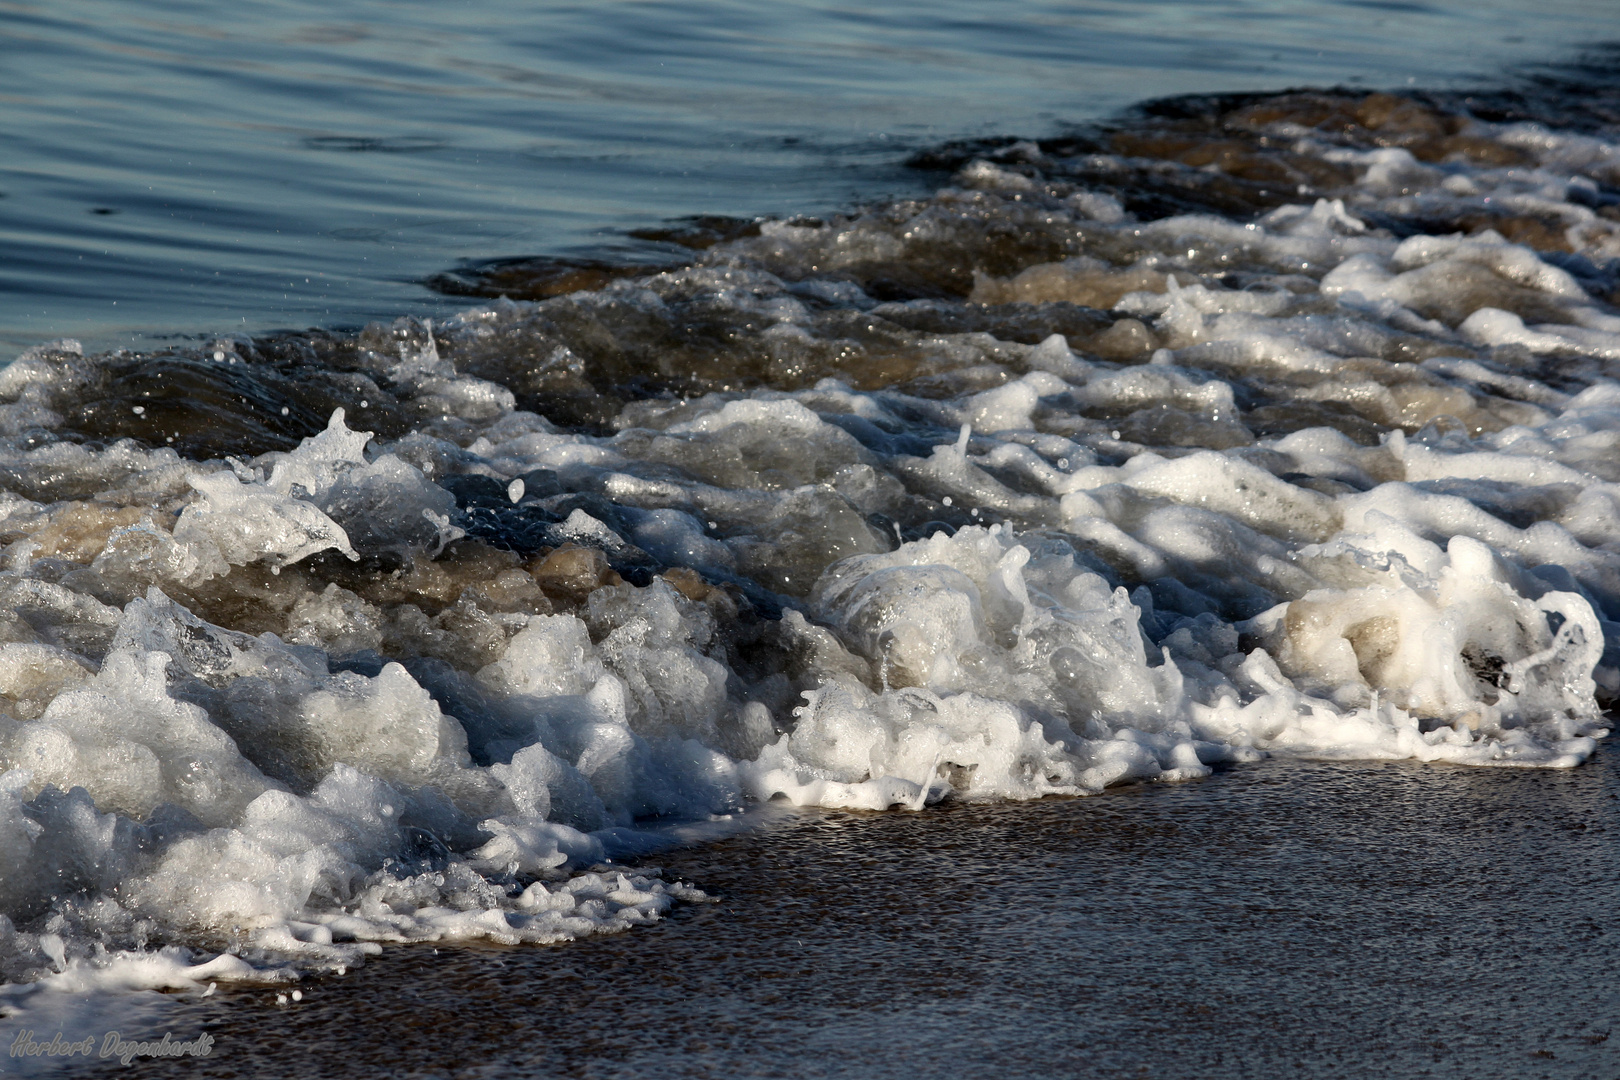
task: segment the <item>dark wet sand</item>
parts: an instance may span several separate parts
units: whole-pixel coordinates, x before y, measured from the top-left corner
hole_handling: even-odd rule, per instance
[[[1196,783],[1117,790],[1096,798],[1017,805],[939,807],[920,814],[814,813],[762,832],[660,857],[668,873],[698,883],[720,902],[682,908],[655,928],[559,947],[519,949],[398,947],[346,976],[306,982],[302,1004],[277,1006],[275,991],[237,990],[181,1006],[173,1031],[209,1028],[219,1041],[213,1059],[139,1064],[121,1075],[280,1077],[356,1076],[929,1077],[1620,1077],[1620,953],[1612,926],[1620,888],[1620,755],[1608,747],[1590,764],[1567,773],[1397,764],[1260,762]]]

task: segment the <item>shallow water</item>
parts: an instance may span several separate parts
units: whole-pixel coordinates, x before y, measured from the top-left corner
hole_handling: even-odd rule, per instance
[[[1007,1076],[1190,1077],[1595,1077],[1620,1069],[1620,993],[1612,972],[1612,900],[1620,886],[1620,777],[1609,753],[1567,773],[1273,761],[1234,769],[1200,784],[1127,788],[1097,798],[880,815],[826,812],[658,860],[714,896],[643,932],[546,949],[398,949],[346,976],[307,983],[302,1003],[276,1005],[276,991],[234,991],[174,1010],[160,1026],[187,1036],[206,1027],[219,1040],[215,1059],[138,1069],[140,1076],[349,1075],[357,1061],[384,1062],[399,1076],[958,1076],[971,1069]]]
[[[671,250],[624,235],[684,215],[824,214],[855,201],[927,188],[898,161],[916,147],[969,134],[1039,135],[1158,95],[1345,83],[1382,87],[1480,78],[1620,31],[1604,0],[1557,0],[1528,9],[1512,2],[1285,2],[1036,4],[989,11],[976,4],[683,3],[531,6],[282,0],[229,11],[182,0],[127,5],[108,0],[8,4],[0,8],[0,159],[0,343],[15,349],[68,335],[99,349],[205,334],[361,324],[373,318],[454,310],[420,283],[461,260],[564,254],[662,260]]]
[[[226,273],[188,300],[151,271],[143,287],[197,319],[217,301],[239,325],[110,352],[95,318],[0,370],[0,984],[7,1019],[43,1027],[150,1006],[159,988],[205,1010],[261,1001],[247,986],[341,988],[440,957],[459,992],[468,944],[526,946],[507,962],[543,966],[559,956],[637,955],[638,941],[734,941],[728,897],[779,896],[774,935],[815,927],[846,998],[871,1002],[886,985],[942,1040],[956,1037],[938,1009],[1005,1006],[988,978],[925,1003],[938,937],[1048,921],[1068,902],[1054,878],[1016,877],[961,902],[954,881],[984,865],[987,834],[1017,861],[1057,847],[1098,860],[1084,898],[1116,923],[1074,923],[1105,943],[1074,995],[1148,991],[1105,957],[1173,953],[1187,919],[1131,920],[1136,896],[1209,915],[1197,890],[1231,853],[1211,839],[1323,801],[1325,848],[1238,846],[1267,889],[1354,925],[1368,853],[1420,820],[1442,841],[1435,881],[1475,881],[1484,844],[1510,845],[1562,793],[1577,792],[1545,894],[1515,884],[1505,917],[1457,911],[1406,878],[1431,952],[1457,919],[1483,933],[1534,934],[1526,896],[1569,897],[1568,864],[1607,809],[1609,767],[1593,763],[1620,695],[1620,93],[1610,44],[1468,87],[1432,63],[1412,89],[1213,93],[1254,73],[1174,67],[1201,90],[1073,124],[1037,114],[1047,48],[1101,40],[1097,13],[1055,19],[1053,35],[906,20],[896,23],[958,44],[868,85],[844,43],[729,113],[664,90],[702,72],[630,80],[686,126],[612,95],[566,99],[664,131],[660,169],[710,145],[716,116],[769,129],[822,78],[849,91],[802,123],[822,134],[719,169],[740,185],[752,159],[797,180],[660,206],[632,169],[595,191],[645,216],[614,218],[574,192],[500,180],[491,193],[538,191],[574,216],[578,243],[424,244],[422,266],[392,280],[449,297],[356,330],[335,307],[314,331],[247,333],[268,308]],[[380,135],[276,128],[343,180],[285,195],[314,218],[356,192],[456,160],[453,139],[385,126]],[[314,64],[323,109],[349,99],[400,108],[512,75],[467,65],[437,8],[416,44],[424,81],[351,85]],[[842,937],[817,914],[867,887],[843,860],[863,845],[913,856],[914,897],[880,884],[920,944]],[[943,69],[1019,49],[1036,58],[983,79],[984,100],[938,121],[949,96],[918,105],[891,140],[837,135],[885,91],[912,103]],[[1361,978],[1301,939],[1338,930],[1243,908],[1269,947],[1299,950],[1311,980]],[[1262,978],[1205,942],[1187,962],[1251,1020]],[[709,43],[817,39],[798,23],[747,28],[706,8],[695,56]],[[247,43],[316,58],[377,37],[329,27]],[[1165,873],[1128,874],[1172,810],[1189,822]],[[1166,41],[1137,8],[1117,55],[1162,71]],[[793,823],[705,848],[779,796],[806,810]],[[1264,23],[1283,44],[1339,25],[1291,6]],[[1515,26],[1402,8],[1394,32]],[[1545,1062],[1603,1052],[1591,1026],[1558,1030]],[[208,95],[183,79],[153,92],[269,110],[277,96]],[[1287,994],[1289,1045],[1327,1021]],[[353,314],[400,306],[358,273]],[[1141,1030],[1097,1027],[1111,1069]],[[668,874],[625,866],[684,835]],[[312,234],[269,224],[251,261]],[[254,220],[220,203],[222,234],[249,245]],[[1348,810],[1372,801],[1391,815],[1368,840]],[[1001,969],[1059,963],[1018,938]],[[829,175],[905,187],[903,198],[827,185]],[[177,35],[176,27],[106,21],[97,33]],[[573,147],[636,141],[607,123]],[[868,949],[904,970],[859,980]],[[731,984],[753,961],[739,955],[704,978]],[[1227,1045],[1194,1023],[1188,1053]]]

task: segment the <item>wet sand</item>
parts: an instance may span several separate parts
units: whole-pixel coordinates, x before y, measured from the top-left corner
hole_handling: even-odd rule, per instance
[[[138,1063],[124,1075],[351,1077],[359,1070],[397,1076],[962,1077],[966,1076],[1227,1077],[1604,1077],[1620,1075],[1620,993],[1611,923],[1620,888],[1620,767],[1609,748],[1586,766],[1566,772],[1391,764],[1266,761],[1189,784],[1136,786],[1092,798],[997,806],[945,805],[919,814],[814,812],[701,848],[664,853],[657,862],[716,897],[647,930],[547,949],[397,947],[345,977],[306,981],[301,1004],[276,1005],[276,991],[236,989],[180,1006],[172,1021],[176,1036],[206,1027],[219,1042],[210,1060]]]

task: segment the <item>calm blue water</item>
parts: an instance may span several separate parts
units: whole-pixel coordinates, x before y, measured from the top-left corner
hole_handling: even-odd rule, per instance
[[[624,231],[685,214],[807,214],[921,187],[925,179],[898,166],[908,149],[960,135],[1038,134],[1163,94],[1342,83],[1394,87],[1495,79],[1507,67],[1560,57],[1578,44],[1620,36],[1620,11],[1611,0],[1438,0],[1434,2],[1249,0],[984,4],[945,0],[860,4],[810,0],[765,5],[698,0],[667,3],[527,4],[492,1],[277,0],[238,6],[177,0],[0,2],[0,345],[6,351],[66,334],[102,348],[179,334],[355,324],[372,318],[458,307],[418,283],[463,259],[635,249]]]

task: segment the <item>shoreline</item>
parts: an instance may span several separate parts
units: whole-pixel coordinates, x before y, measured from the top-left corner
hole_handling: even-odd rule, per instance
[[[1319,1076],[1332,1069],[1368,1076],[1593,1075],[1620,1062],[1602,947],[1620,865],[1610,840],[1620,826],[1620,771],[1609,748],[1575,771],[1481,770],[1426,765],[1271,761],[1234,767],[1201,782],[1116,789],[1100,796],[1004,805],[946,805],[915,816],[814,811],[785,826],[659,856],[666,870],[712,892],[715,903],[682,906],[658,925],[552,948],[397,946],[343,977],[304,980],[302,1002],[277,1004],[277,990],[223,989],[213,1000],[175,1000],[163,1024],[178,1037],[206,1029],[218,1042],[209,1060],[137,1061],[134,1076],[347,1075],[355,1060],[389,1060],[396,1076],[868,1076],[892,1070],[916,1077],[956,1076],[967,1061],[1010,1075],[1202,1077]]]

